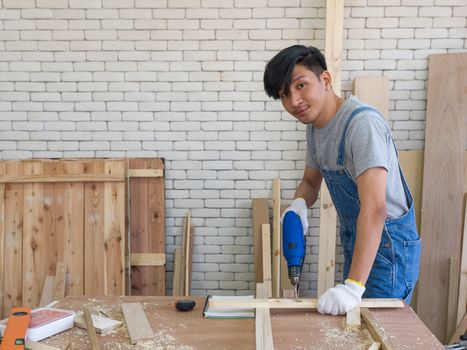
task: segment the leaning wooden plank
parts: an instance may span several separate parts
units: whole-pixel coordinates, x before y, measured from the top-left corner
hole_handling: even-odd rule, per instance
[[[272,295],[276,298],[280,297],[280,287],[281,279],[280,281],[281,252],[280,222],[281,194],[281,189],[280,178],[275,178],[273,181],[272,195],[273,197],[273,211],[272,234]]]
[[[4,288],[4,269],[5,271],[4,262],[4,251],[6,234],[5,233],[5,184],[0,184],[0,317],[2,316],[3,304],[4,292],[3,294]],[[0,162],[0,177],[3,176],[4,168],[4,163]]]
[[[299,299],[296,301],[292,299],[261,299],[245,300],[241,299],[237,300],[211,300],[209,302],[212,307],[230,307],[253,308],[259,307],[293,309],[316,309],[317,305],[317,299]],[[363,308],[399,308],[404,307],[404,303],[400,299],[386,298],[367,298],[362,300],[360,307]]]
[[[130,265],[133,266],[164,266],[166,262],[165,255],[164,253],[132,253],[134,254],[130,254]]]
[[[270,233],[270,224],[262,224],[262,235],[263,259],[262,263],[263,269],[263,287],[267,289],[266,297],[272,297],[272,290],[271,267],[271,256]]]
[[[86,325],[86,327],[90,341],[91,345],[91,350],[101,350],[99,342],[97,338],[96,329],[95,331],[93,320],[92,322],[91,314],[88,308],[84,308],[84,318]]]
[[[154,177],[163,177],[163,169],[129,169],[128,172],[128,176],[131,177],[141,177],[145,178]]]
[[[66,271],[66,267],[64,263],[60,261],[59,260],[56,264],[56,274],[54,280],[53,296],[53,300],[59,300],[65,297],[65,293]],[[48,275],[46,278],[49,277]]]
[[[288,265],[283,253],[281,253],[281,259],[280,272],[281,270],[280,278],[281,282],[280,283],[281,295],[278,297],[283,297],[283,298],[287,297],[288,290],[294,290],[293,286],[288,275]],[[288,207],[290,205],[281,205],[281,219],[284,212]],[[281,245],[283,241],[283,231],[282,226],[281,224],[280,233],[280,235]]]
[[[131,344],[135,344],[142,340],[150,339],[154,338],[154,333],[143,309],[141,303],[122,303],[121,306],[123,314],[130,338]]]
[[[254,244],[255,277],[257,283],[263,283],[262,250],[262,224],[269,224],[269,207],[268,198],[253,198],[252,201],[253,230]]]
[[[384,76],[370,75],[372,76],[363,76],[355,77],[353,81],[353,94],[357,97],[362,101],[376,108],[384,117],[386,119],[388,118],[389,108],[389,82],[388,77]]]
[[[181,296],[182,266],[182,256],[181,249],[180,247],[175,249],[174,256],[174,262],[173,266],[174,266],[173,276],[172,295],[175,296]]]
[[[61,350],[63,349],[59,348],[46,344],[38,342],[28,340],[25,345],[25,349],[30,350]]]
[[[41,307],[45,307],[43,306],[47,305],[54,300],[53,296],[54,292],[54,281],[55,277],[53,276],[46,276],[43,287],[42,291],[39,306]]]
[[[455,331],[457,323],[457,301],[456,299],[458,291],[459,275],[459,262],[457,258],[451,257],[449,261],[450,266],[448,278],[449,282],[448,287],[448,303],[446,325],[446,334],[449,339]]]
[[[274,348],[271,323],[270,312],[269,308],[256,308],[255,326],[256,334],[256,350],[273,350]],[[256,298],[268,298],[270,291],[270,285],[260,283],[256,283]]]
[[[369,311],[368,309],[362,308],[361,309],[361,315],[364,321],[366,326],[368,329],[374,340],[382,345],[382,349],[385,350],[395,350],[386,340],[386,338],[379,327],[378,326],[376,321],[373,316]]]
[[[445,341],[447,336],[445,327],[448,304],[448,274],[450,257],[460,258],[463,216],[464,158],[465,146],[467,142],[467,116],[465,112],[467,108],[467,75],[459,73],[467,71],[467,53],[431,55],[429,59],[427,109],[425,139],[425,153],[423,186],[421,235],[424,242],[421,260],[419,286],[417,300],[417,313],[422,320],[440,340]]]
[[[328,70],[332,73],[332,84],[334,92],[340,97],[341,91],[341,77],[342,57],[343,35],[344,9],[344,1],[340,0],[326,0],[325,43],[325,56]]]
[[[463,238],[461,257],[461,266],[460,275],[458,305],[457,316],[457,320],[456,325],[459,325],[461,321],[463,316],[467,311],[467,203],[464,204],[465,208]]]
[[[184,285],[184,295],[189,297],[191,288],[191,277],[190,272],[191,268],[190,264],[191,258],[191,214],[189,211],[185,220],[185,228],[184,237],[186,241],[184,255],[184,278],[185,276]]]
[[[459,342],[459,337],[465,333],[466,331],[467,333],[467,313],[465,313],[460,323],[457,328],[452,335],[448,343],[451,344],[453,344]]]

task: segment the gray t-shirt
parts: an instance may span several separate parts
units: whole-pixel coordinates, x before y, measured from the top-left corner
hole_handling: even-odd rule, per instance
[[[344,167],[337,164],[339,146],[346,122],[350,115],[356,108],[367,105],[358,100],[355,96],[350,96],[343,104],[327,125],[320,129],[316,128],[311,125],[307,125],[307,151],[305,163],[307,167],[330,170],[346,170],[356,184],[357,179],[365,170],[375,167],[383,167],[388,171],[386,193],[386,203],[389,219],[399,217],[408,211],[408,205],[399,170],[399,165],[390,130],[385,120],[375,112],[367,110],[357,114],[350,123],[346,134]]]

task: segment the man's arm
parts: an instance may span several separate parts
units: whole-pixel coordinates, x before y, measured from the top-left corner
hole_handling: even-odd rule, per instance
[[[315,168],[306,167],[304,173],[302,180],[297,189],[295,193],[295,198],[303,198],[305,201],[308,208],[312,206],[315,202],[317,200],[322,180],[322,176],[319,170]]]
[[[356,238],[352,261],[348,278],[365,284],[367,280],[376,256],[381,239],[385,219],[387,218],[386,199],[386,189],[387,171],[384,167],[369,168],[357,178],[358,192],[361,207],[357,221],[357,229]]]

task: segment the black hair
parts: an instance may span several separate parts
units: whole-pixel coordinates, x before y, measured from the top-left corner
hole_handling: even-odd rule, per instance
[[[324,55],[315,47],[308,47],[301,45],[294,45],[282,50],[277,54],[267,63],[263,78],[264,88],[268,96],[276,99],[280,98],[279,92],[283,89],[283,94],[288,95],[292,77],[291,76],[294,68],[296,64],[300,64],[304,66],[314,73],[319,78],[322,72],[328,69],[327,67]]]

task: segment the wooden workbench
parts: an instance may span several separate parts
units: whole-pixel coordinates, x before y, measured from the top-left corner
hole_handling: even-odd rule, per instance
[[[183,350],[196,349],[255,349],[255,319],[205,319],[202,315],[205,298],[195,296],[196,308],[189,312],[178,312],[174,306],[177,297],[134,297],[109,297],[105,298],[67,297],[55,307],[80,311],[86,306],[96,313],[100,311],[114,319],[123,320],[120,306],[121,302],[141,302],[156,336],[155,340],[143,342],[137,345],[130,345],[125,325],[98,338],[103,349],[179,349]],[[330,349],[334,350],[345,349],[368,349],[374,341],[365,327],[361,330],[344,330],[344,317],[324,316],[310,310],[281,310],[273,309],[271,313],[271,318],[275,349]],[[371,313],[377,320],[384,339],[394,349],[444,349],[441,345],[410,308],[406,307],[401,309],[372,309]],[[91,349],[86,330],[75,328],[45,340],[42,342],[64,349]]]

